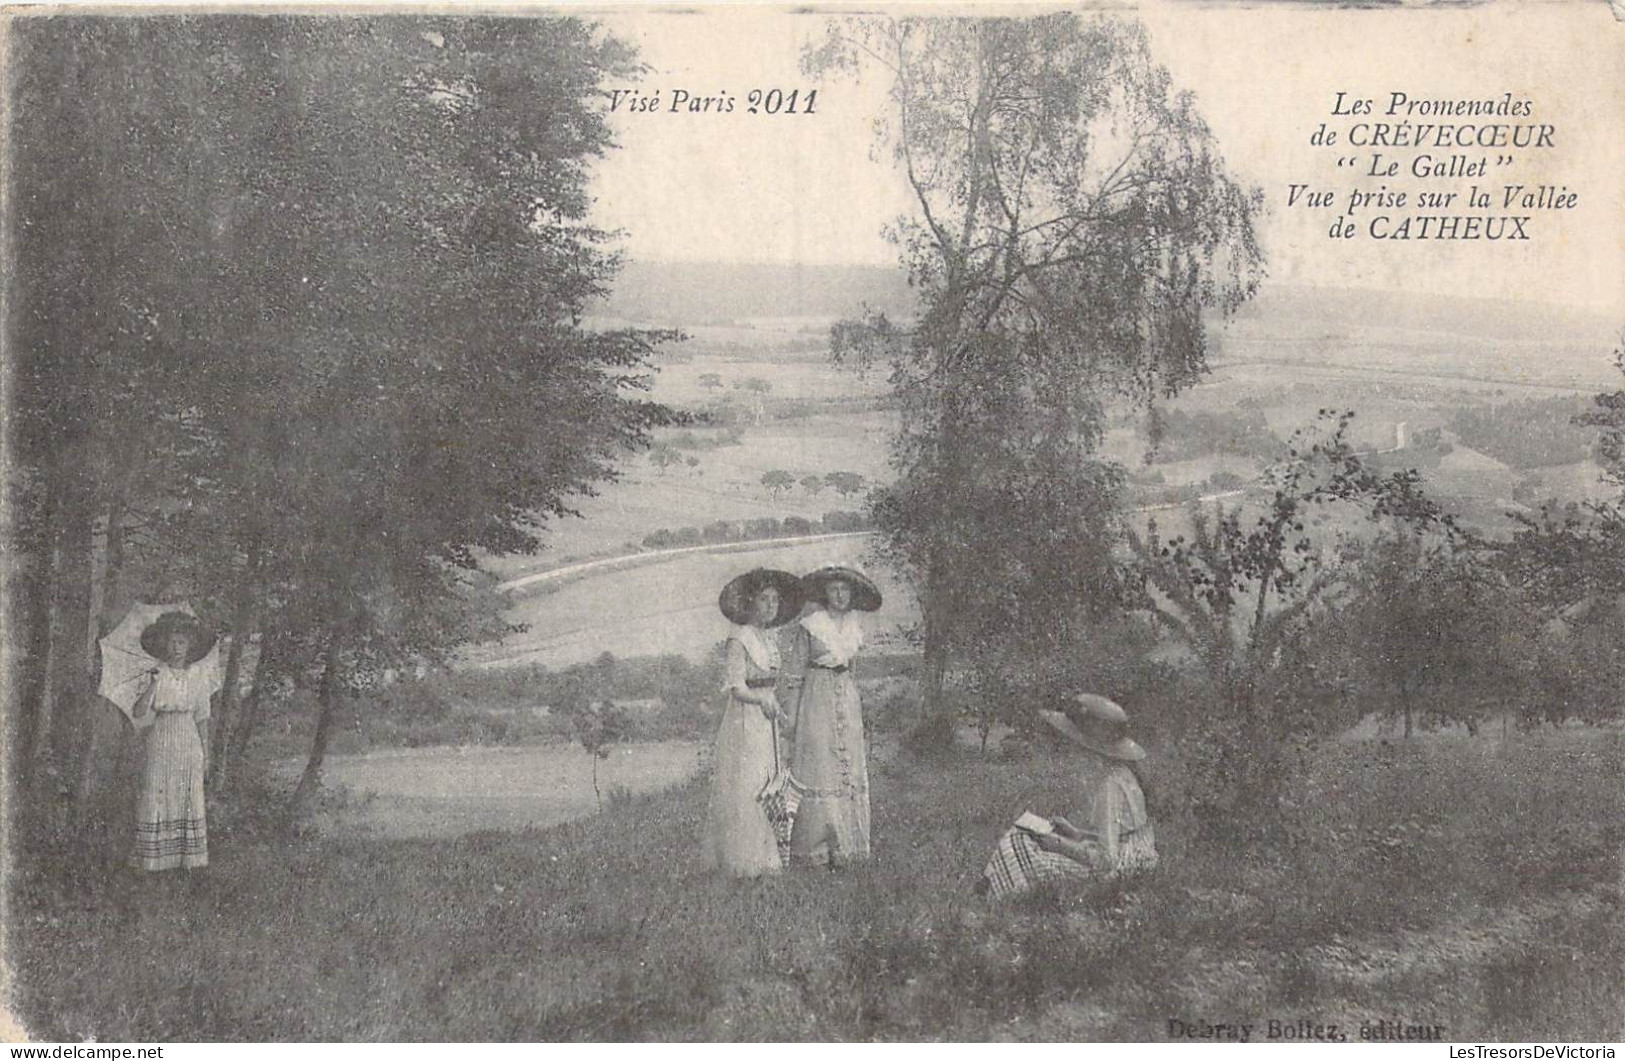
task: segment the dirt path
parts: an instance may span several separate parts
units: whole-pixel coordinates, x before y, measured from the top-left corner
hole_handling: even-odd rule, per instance
[[[563,579],[660,563],[683,556],[755,551],[837,540],[872,537],[877,531],[856,531],[732,542],[714,543],[642,552],[581,562],[511,578],[498,584],[498,591],[508,592]],[[1139,506],[1128,511],[1137,513],[1156,512],[1180,508],[1193,503],[1207,504],[1243,496],[1245,490],[1235,489],[1200,496],[1189,500]],[[1390,453],[1397,450],[1388,449],[1375,452]]]
[[[709,544],[642,552],[579,563],[525,575],[502,582],[496,587],[500,591],[507,592],[562,579],[659,563],[682,556],[752,551],[791,547],[798,545],[871,536],[873,531],[859,531]]]

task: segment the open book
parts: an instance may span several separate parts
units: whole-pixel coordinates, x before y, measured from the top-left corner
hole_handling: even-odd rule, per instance
[[[1014,827],[1038,836],[1055,834],[1065,836],[1069,834],[1059,834],[1052,821],[1028,811],[1022,814],[1014,823]],[[1076,833],[1076,839],[1100,843],[1096,830],[1089,826],[1073,827]]]
[[[1038,835],[1049,835],[1055,832],[1052,822],[1029,811],[1024,811],[1014,824],[1016,828]]]

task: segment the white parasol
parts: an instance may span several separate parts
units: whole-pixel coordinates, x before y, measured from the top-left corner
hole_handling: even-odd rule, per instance
[[[147,680],[161,662],[144,650],[140,636],[159,616],[167,612],[181,612],[193,616],[192,608],[185,604],[153,604],[135,603],[117,627],[99,641],[101,660],[101,677],[98,694],[116,704],[138,729],[150,725],[155,717],[150,712],[138,720],[133,715],[134,704],[147,687]],[[217,641],[201,659],[191,665],[211,675],[211,693],[222,687]]]

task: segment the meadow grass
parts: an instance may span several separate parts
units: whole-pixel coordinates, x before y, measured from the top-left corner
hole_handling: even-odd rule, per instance
[[[756,882],[718,880],[699,868],[693,841],[704,804],[704,780],[655,797],[613,799],[600,817],[544,831],[475,834],[447,841],[341,841],[260,828],[252,815],[220,815],[207,872],[186,876],[97,875],[36,850],[14,874],[11,953],[20,985],[14,1004],[36,1038],[122,1040],[1163,1040],[1170,1020],[1256,1022],[1339,1024],[1355,1040],[1363,1020],[1444,1025],[1446,1039],[1616,1040],[1625,1035],[1625,920],[1621,914],[1625,750],[1616,734],[1325,746],[1309,754],[1262,839],[1199,838],[1183,823],[1178,765],[1164,758],[1149,779],[1164,863],[1152,876],[992,905],[971,893],[994,838],[1023,808],[1058,814],[1076,808],[1074,762],[1043,750],[1017,761],[896,758],[873,771],[875,860],[841,872],[809,871]]]

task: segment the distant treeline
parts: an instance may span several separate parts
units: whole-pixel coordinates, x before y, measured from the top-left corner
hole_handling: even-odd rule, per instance
[[[896,408],[896,401],[891,395],[859,395],[821,398],[776,398],[748,404],[726,398],[714,399],[696,408],[688,408],[702,426],[728,427],[753,424],[761,420],[792,420],[823,414],[849,414],[882,411]]]
[[[1189,413],[1176,409],[1153,408],[1145,424],[1145,433],[1153,449],[1154,460],[1160,464],[1221,454],[1229,454],[1264,461],[1276,459],[1284,449],[1282,440],[1272,432],[1260,407],[1248,406],[1233,412],[1200,411]]]
[[[1574,423],[1575,419],[1592,405],[1589,399],[1578,397],[1556,397],[1515,401],[1458,410],[1447,425],[1463,445],[1493,458],[1510,467],[1523,469],[1575,463],[1588,458],[1595,433]]]
[[[619,318],[693,324],[761,318],[856,316],[866,304],[898,317],[913,314],[915,304],[904,273],[893,267],[785,264],[747,264],[712,262],[677,263],[630,262],[619,275],[612,294],[598,311]]]
[[[872,523],[865,513],[842,510],[827,512],[821,520],[810,520],[796,515],[782,518],[765,517],[741,521],[716,521],[701,528],[689,527],[674,529],[661,528],[645,536],[641,543],[644,548],[656,549],[807,536],[816,534],[858,532],[872,529]]]
[[[1202,481],[1182,484],[1166,484],[1159,470],[1131,475],[1130,480],[1135,487],[1134,495],[1138,504],[1147,505],[1180,504],[1197,500],[1205,495],[1223,493],[1245,488],[1250,480],[1239,474],[1221,469]]]

